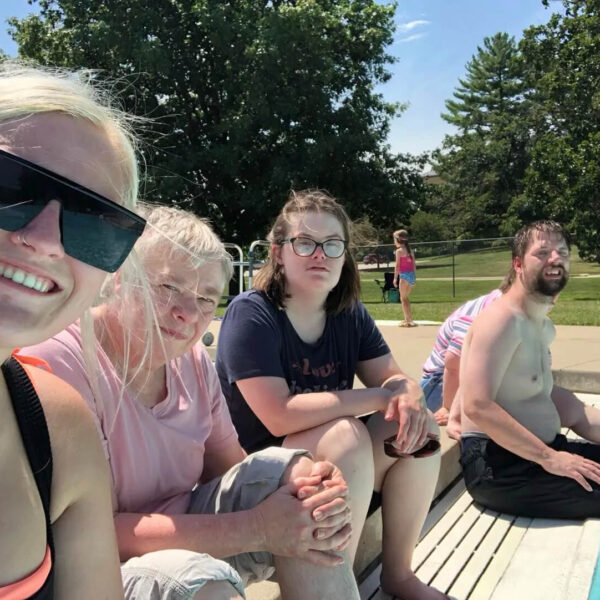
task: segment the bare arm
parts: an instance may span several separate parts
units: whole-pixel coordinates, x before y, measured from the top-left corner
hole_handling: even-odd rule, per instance
[[[204,468],[200,480],[204,483],[222,475],[231,468],[246,458],[247,454],[236,439],[235,441],[225,447],[213,452],[206,451],[204,455]]]
[[[377,358],[360,362],[357,367],[357,375],[367,387],[363,389],[346,390],[290,395],[289,387],[283,378],[271,377],[259,377],[236,381],[238,388],[254,412],[273,435],[281,436],[311,428],[340,417],[360,415],[374,411],[383,411],[387,420],[397,420],[399,424],[398,441],[403,443],[402,450],[407,451],[423,443],[427,430],[427,410],[421,401],[422,392],[418,384],[403,373],[389,353]]]
[[[460,356],[449,352],[446,353],[443,380],[443,400],[442,404],[449,412],[459,387]]]
[[[240,380],[236,383],[244,398],[257,416],[273,435],[281,436],[308,429],[341,417],[356,416],[375,411],[383,411],[389,420],[399,420],[398,402],[408,403],[418,411],[425,411],[421,404],[422,392],[418,384],[403,374],[390,353],[377,358],[359,362],[357,366],[357,375],[367,388],[363,389],[338,390],[290,395],[289,387],[285,379],[276,377],[258,377]]]
[[[401,256],[400,255],[400,251],[397,249],[395,252],[395,263],[394,274],[394,278],[395,280],[397,276],[400,271],[400,260]]]
[[[174,548],[206,553],[217,558],[221,558],[249,551],[266,550],[260,546],[261,535],[255,514],[251,510],[232,513],[203,515],[199,514],[184,514],[170,515],[154,513],[147,514],[127,513],[117,513],[115,520],[119,550],[121,561],[153,551]]]
[[[56,598],[77,600],[83,597],[95,600],[123,599],[123,595],[113,519],[109,470],[89,411],[80,397],[72,388],[48,373],[28,368],[29,373],[40,393],[47,419],[51,440],[54,464],[51,513],[56,552],[54,564]]]
[[[562,426],[571,428],[576,433],[585,439],[596,443],[600,443],[600,410],[592,406],[587,405],[577,398],[574,393],[569,390],[558,386],[554,386],[552,392],[552,399],[556,407],[559,414]]]
[[[439,409],[435,412],[434,416],[436,421],[439,425],[447,425],[450,417],[451,408],[453,404],[455,397],[459,387],[459,379],[460,357],[450,352],[446,353],[442,387],[442,404]]]
[[[331,552],[345,548],[349,541],[351,532],[349,523],[351,517],[344,499],[348,489],[338,470],[334,470],[327,486],[322,487],[323,477],[319,475],[313,476],[316,464],[305,456],[295,464],[290,475],[294,479],[278,489],[254,508],[239,512],[215,514],[182,514],[176,515],[119,513],[115,520],[117,531],[121,560],[156,550],[175,548],[207,553],[217,558],[222,558],[240,553],[265,550],[277,555],[299,557],[324,566],[339,564],[341,557]],[[330,528],[327,539],[315,539],[314,531],[323,527]],[[306,494],[301,501],[297,496],[299,490],[309,490],[318,487],[318,492]],[[322,518],[316,519],[316,509],[322,514]]]
[[[260,550],[256,545],[260,537],[257,527],[255,515],[250,510],[230,514],[214,515],[181,514],[177,515],[124,513],[118,513],[115,518],[119,549],[122,561],[150,552],[170,548],[186,549],[199,552],[205,552],[217,558],[221,558],[247,551]],[[247,456],[237,440],[219,452],[204,454],[204,469],[200,481],[206,482],[221,475]]]
[[[371,388],[355,390],[339,390],[291,395],[286,379],[277,377],[256,377],[236,381],[237,386],[247,402],[257,416],[272,434],[279,437],[311,428],[340,417],[354,416],[385,409],[391,396],[390,392],[381,388]]]

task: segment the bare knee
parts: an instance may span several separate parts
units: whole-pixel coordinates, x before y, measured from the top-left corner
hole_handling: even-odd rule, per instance
[[[242,597],[232,584],[228,581],[212,581],[205,584],[194,596],[194,600],[242,600]]]
[[[290,448],[304,448],[310,450],[317,461],[325,460],[333,463],[342,469],[344,475],[349,474],[347,471],[349,466],[354,470],[372,470],[373,458],[371,439],[367,428],[359,419],[352,417],[342,417],[305,431],[292,434],[286,438],[284,445]],[[293,459],[281,480],[286,483],[290,478],[307,475],[311,471],[313,462],[305,456]],[[295,475],[290,477],[291,472]]]
[[[344,417],[332,421],[325,425],[328,426],[321,439],[322,440],[321,447],[332,446],[339,449],[340,453],[352,452],[371,449],[370,435],[364,423],[359,419],[352,417]]]
[[[354,417],[342,417],[328,422],[308,430],[292,434],[286,438],[284,445],[291,448],[298,447],[307,449],[311,451],[316,460],[328,460],[337,464],[338,461],[347,459],[349,454],[354,455],[360,455],[360,459],[372,461],[370,436],[366,427],[360,420]]]

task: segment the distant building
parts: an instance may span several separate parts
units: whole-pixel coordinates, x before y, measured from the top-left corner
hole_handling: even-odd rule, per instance
[[[445,181],[432,169],[423,174],[422,177],[425,184],[435,185],[439,185],[445,183]]]

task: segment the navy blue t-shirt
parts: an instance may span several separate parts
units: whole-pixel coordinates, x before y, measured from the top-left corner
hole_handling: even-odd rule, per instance
[[[277,308],[263,292],[251,290],[237,296],[228,308],[220,329],[216,365],[223,391],[242,446],[250,452],[272,445],[280,445],[283,438],[274,437],[259,420],[245,401],[235,382],[242,379],[264,376],[282,377],[288,382],[291,394],[352,389],[357,363],[388,354],[390,350],[362,302],[352,310],[336,316],[328,316],[323,334],[315,344],[307,344],[300,339],[284,311]]]

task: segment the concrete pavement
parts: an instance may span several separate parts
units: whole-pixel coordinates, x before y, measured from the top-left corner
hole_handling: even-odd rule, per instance
[[[557,336],[551,347],[552,355],[552,365],[556,383],[574,391],[590,393],[600,393],[600,327],[582,326],[557,326]],[[378,324],[385,339],[402,369],[414,378],[420,378],[422,365],[431,351],[440,324],[419,325],[413,328],[400,328],[394,322],[386,321]],[[214,361],[215,349],[220,321],[214,320],[208,328],[215,336],[215,342],[207,348]]]

